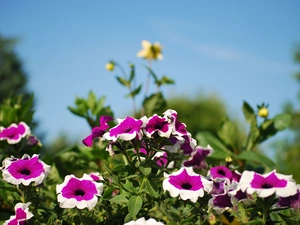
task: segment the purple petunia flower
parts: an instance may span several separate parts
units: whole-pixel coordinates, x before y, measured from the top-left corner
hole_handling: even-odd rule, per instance
[[[173,130],[172,134],[175,135],[179,136],[188,135],[188,133],[186,129],[186,125],[185,124],[178,121],[177,118],[177,112],[175,110],[169,109],[163,113],[166,118],[168,118],[173,125]]]
[[[121,120],[122,119],[117,119],[119,123],[119,124],[112,128],[107,132],[103,135],[103,138],[107,140],[111,140],[116,141],[117,139],[126,140],[131,140],[135,138],[140,138],[141,136],[141,129],[147,118],[145,117],[144,117],[139,120],[135,119],[131,117],[127,116],[125,119]]]
[[[93,172],[88,174],[94,181],[104,181],[103,175],[102,177],[99,172]]]
[[[180,146],[180,148],[183,152],[183,154],[188,155],[190,155],[194,150],[197,144],[196,140],[194,139],[189,135],[183,135],[182,138],[183,138],[183,142]]]
[[[174,161],[169,162],[168,154],[165,152],[157,152],[154,157],[154,159],[158,165],[163,167],[167,166],[167,168],[173,168],[174,166]]]
[[[129,222],[124,224],[125,225],[165,225],[161,222],[157,222],[155,219],[151,218],[147,220],[143,217],[141,218],[137,219],[139,220],[133,221],[133,220]]]
[[[157,133],[159,136],[169,138],[171,134],[172,130],[172,128],[170,124],[167,120],[168,119],[159,116],[155,114],[156,115],[154,115],[148,119],[148,121],[145,127],[146,134],[149,138],[150,137],[155,133]]]
[[[41,184],[43,181],[48,175],[50,171],[50,166],[44,163],[43,161],[39,160],[38,155],[34,154],[31,158],[29,155],[26,154],[25,153],[21,159],[14,158],[13,156],[9,158],[4,159],[2,169],[2,175],[4,180],[12,184],[17,185],[21,184],[21,183],[26,186],[28,186],[31,182],[35,182],[35,186]]]
[[[19,143],[22,138],[23,138],[31,132],[29,127],[28,126],[25,122],[20,122],[18,125],[14,123],[9,126],[8,128],[0,127],[0,140],[8,140],[6,141],[10,144],[14,144]]]
[[[163,182],[163,187],[164,191],[168,190],[171,196],[174,197],[180,196],[181,199],[185,200],[189,199],[193,202],[197,201],[198,197],[203,197],[204,195],[204,191],[209,192],[212,190],[213,182],[206,179],[200,175],[195,173],[191,167],[187,168],[183,167],[179,170],[169,175],[165,173],[165,175],[164,173],[165,178]]]
[[[10,217],[10,219],[5,221],[3,225],[23,225],[27,224],[26,221],[33,217],[33,215],[30,211],[29,213],[29,208],[28,208],[31,203],[29,202],[27,203],[17,203],[14,208],[15,210],[15,215]]]
[[[208,204],[209,208],[212,208],[219,214],[223,213],[226,210],[233,207],[231,200],[231,197],[226,193],[219,195],[215,195],[209,200]]]
[[[91,134],[85,138],[82,142],[84,144],[89,147],[92,146],[93,142],[93,138],[94,139],[98,137],[102,137],[105,132],[109,127],[109,125],[107,123],[113,120],[113,118],[109,116],[103,116],[101,117],[100,118],[100,126],[98,127],[94,127],[92,130],[92,134]]]
[[[245,171],[243,172],[238,185],[237,190],[241,190],[249,194],[257,193],[258,197],[265,198],[272,195],[272,194],[276,193],[277,196],[282,197],[286,197],[294,195],[297,193],[297,189],[295,181],[292,178],[292,176],[283,175],[278,173],[274,170],[264,175],[259,174],[252,171]]]
[[[297,185],[297,193],[294,195],[293,195],[286,197],[280,197],[278,202],[278,206],[283,207],[290,207],[294,209],[295,210],[299,210],[300,208],[300,185]]]
[[[204,169],[207,168],[207,164],[205,161],[206,157],[212,154],[213,150],[209,145],[205,148],[200,146],[196,146],[195,150],[191,153],[191,157],[186,161],[184,161],[183,165],[187,167],[193,166],[192,167],[200,169]]]
[[[82,209],[87,207],[90,211],[97,204],[98,200],[97,196],[101,196],[103,189],[103,184],[94,181],[92,177],[86,174],[84,174],[82,178],[78,178],[73,175],[67,175],[63,183],[56,186],[56,193],[58,194],[57,198],[61,208],[72,208],[77,207],[78,209]]]
[[[227,168],[228,167],[222,166],[214,166],[216,167],[212,167],[209,171],[209,176],[213,178],[211,179],[222,178],[226,178],[231,181],[233,176],[232,171]]]

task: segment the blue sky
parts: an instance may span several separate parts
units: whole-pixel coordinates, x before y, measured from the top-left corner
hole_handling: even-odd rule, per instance
[[[292,54],[295,44],[300,42],[300,1],[152,1],[75,1],[34,1],[0,0],[0,33],[5,36],[21,38],[17,50],[23,61],[29,76],[29,88],[35,92],[37,101],[35,117],[40,121],[40,129],[47,134],[47,141],[52,140],[62,132],[67,132],[70,136],[79,140],[90,132],[86,122],[67,111],[67,105],[72,105],[76,96],[85,97],[91,89],[99,96],[106,95],[106,102],[115,112],[116,117],[124,117],[131,109],[131,101],[123,98],[127,91],[116,82],[114,74],[107,72],[104,67],[111,58],[125,66],[130,61],[137,65],[138,81],[143,82],[147,72],[143,69],[144,61],[136,57],[136,53],[141,49],[141,41],[145,39],[152,42],[159,41],[163,46],[164,60],[154,63],[153,68],[159,76],[166,74],[176,81],[176,85],[162,88],[166,96],[179,95],[194,96],[198,93],[207,94],[216,93],[227,104],[229,112],[234,116],[242,119],[241,107],[244,99],[254,106],[263,102],[269,103],[271,116],[281,112],[283,103],[288,100],[296,103],[296,95],[299,87],[291,75],[300,68],[293,62]]]

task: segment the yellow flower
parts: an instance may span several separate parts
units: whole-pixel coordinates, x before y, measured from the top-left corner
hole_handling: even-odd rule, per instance
[[[137,55],[139,57],[141,57],[145,59],[154,60],[159,59],[163,59],[162,50],[162,46],[157,42],[156,42],[153,44],[146,40],[144,40],[143,39],[142,44],[143,49],[138,52]]]
[[[265,107],[263,107],[259,109],[258,114],[259,116],[264,118],[268,116],[268,109]]]
[[[110,63],[107,63],[105,67],[107,69],[105,70],[112,71],[113,71],[115,66],[116,65],[112,62],[108,62]]]

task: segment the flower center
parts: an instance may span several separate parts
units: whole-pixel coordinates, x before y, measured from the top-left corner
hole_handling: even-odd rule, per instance
[[[273,186],[267,183],[266,183],[262,185],[262,188],[269,189],[269,188],[273,188]]]
[[[31,174],[31,171],[28,169],[23,169],[19,172],[24,175],[28,175],[27,176]]]
[[[226,174],[224,170],[218,170],[218,174],[219,174],[223,176],[227,175]]]
[[[78,196],[84,196],[85,194],[85,192],[83,190],[79,189],[75,191],[75,195]]]
[[[132,129],[133,128],[129,127],[125,129],[125,133],[127,133],[131,131]]]
[[[184,183],[180,186],[184,189],[189,190],[192,188],[192,185],[189,183]]]

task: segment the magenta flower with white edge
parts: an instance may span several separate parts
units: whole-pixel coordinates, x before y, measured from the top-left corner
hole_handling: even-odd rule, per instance
[[[119,124],[112,128],[102,136],[106,140],[111,140],[116,141],[117,139],[126,140],[131,140],[137,137],[139,139],[140,139],[142,134],[141,129],[142,127],[145,123],[147,119],[148,118],[144,117],[138,120],[134,118],[128,116],[124,119],[117,119],[119,123]]]
[[[181,151],[182,150],[185,155],[191,155],[192,151],[193,152],[197,145],[197,141],[194,139],[189,135],[184,135],[181,137],[185,140],[184,141],[180,146]]]
[[[83,144],[90,147],[93,143],[93,139],[97,138],[98,137],[102,137],[105,132],[109,127],[109,125],[107,123],[113,120],[113,118],[109,116],[104,116],[100,117],[100,126],[98,127],[94,127],[92,130],[92,134],[91,134],[84,139],[82,141]]]
[[[181,199],[185,200],[189,199],[193,202],[197,201],[199,197],[203,197],[204,195],[204,191],[209,192],[211,191],[213,186],[213,182],[206,179],[200,175],[195,173],[191,167],[182,167],[181,169],[169,175],[170,174],[164,174],[165,178],[163,182],[163,187],[164,191],[169,191],[169,192],[172,197],[177,197],[178,195]]]
[[[88,174],[94,181],[104,181],[103,175],[102,177],[99,172],[93,172]]]
[[[27,223],[24,221],[28,220],[33,217],[33,215],[30,211],[29,213],[29,208],[28,208],[31,203],[29,202],[27,203],[17,203],[14,208],[15,210],[15,215],[10,217],[10,219],[5,221],[3,224],[4,225],[24,225]]]
[[[148,121],[145,127],[146,134],[148,137],[152,137],[153,134],[156,133],[160,136],[163,137],[169,138],[171,134],[172,130],[172,128],[166,118],[161,117],[155,114],[156,115],[154,115],[148,119]]]
[[[190,167],[191,166],[198,169],[205,169],[207,168],[207,164],[205,160],[207,156],[211,155],[213,153],[213,149],[208,145],[205,149],[205,147],[197,146],[191,154],[191,156],[188,160],[184,161],[183,165],[186,167]]]
[[[167,166],[167,168],[173,168],[174,166],[174,161],[169,162],[168,154],[165,152],[157,152],[154,156],[153,158],[156,163],[160,166],[164,167]]]
[[[209,172],[208,176],[212,178],[212,179],[221,178],[226,178],[231,181],[233,177],[233,174],[231,170],[224,166],[214,166],[216,167],[212,167],[209,171]]]
[[[82,209],[87,207],[90,211],[97,204],[98,200],[97,196],[101,196],[103,189],[103,184],[94,181],[90,175],[84,174],[82,178],[78,178],[73,175],[67,175],[64,180],[62,184],[56,186],[56,193],[58,194],[57,198],[61,208],[72,208],[77,207],[78,209]]]
[[[31,133],[30,129],[26,123],[24,122],[20,122],[18,125],[14,123],[7,127],[8,128],[0,127],[0,140],[8,140],[6,141],[10,144],[15,144],[19,143],[22,138]]]
[[[25,154],[24,154],[22,158],[20,159],[12,157],[4,159],[2,169],[1,167],[3,179],[9,183],[16,185],[22,184],[26,186],[27,186],[32,182],[34,182],[35,187],[36,186],[42,183],[43,181],[48,175],[50,171],[50,166],[46,164],[38,158],[40,156],[35,154],[31,157],[29,155]]]
[[[278,207],[290,207],[295,210],[299,210],[300,208],[300,186],[298,183],[297,188],[297,193],[294,195],[286,197],[280,197],[278,203],[277,202]]]
[[[172,134],[175,135],[181,136],[186,135],[188,135],[188,133],[186,129],[186,125],[185,124],[178,121],[177,118],[177,112],[175,110],[169,109],[163,113],[165,117],[169,119],[173,126],[173,129]]]
[[[256,193],[259,197],[264,198],[268,197],[275,193],[278,197],[286,197],[294,195],[297,193],[297,187],[295,182],[292,177],[293,176],[287,175],[283,175],[278,173],[277,174],[275,170],[263,175],[256,173],[252,171],[245,171],[243,172],[238,185],[237,190],[241,190],[246,193],[251,194]]]
[[[155,219],[151,218],[147,220],[143,217],[135,221],[131,221],[127,223],[123,224],[126,225],[165,225],[161,222],[157,222]]]

